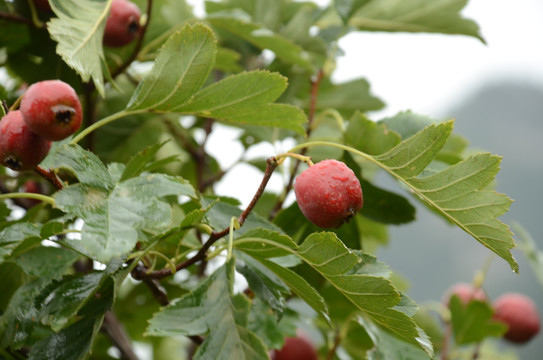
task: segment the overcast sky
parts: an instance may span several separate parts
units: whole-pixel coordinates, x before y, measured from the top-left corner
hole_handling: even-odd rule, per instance
[[[535,83],[543,84],[543,1],[539,0],[471,0],[463,12],[464,16],[477,22],[486,41],[486,45],[472,37],[434,34],[365,33],[359,32],[350,34],[341,41],[340,45],[347,54],[339,59],[335,79],[344,80],[354,77],[363,77],[369,80],[373,91],[387,103],[387,108],[373,116],[392,115],[401,110],[410,109],[416,112],[441,117],[447,109],[469,95],[487,80],[515,79]]]

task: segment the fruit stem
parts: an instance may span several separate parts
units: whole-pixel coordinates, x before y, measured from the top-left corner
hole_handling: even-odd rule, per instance
[[[233,245],[234,239],[233,235],[235,229],[239,229],[240,228],[240,224],[237,218],[236,217],[232,217],[230,222],[229,231],[229,238],[227,256],[227,261],[231,259],[232,254],[233,250]]]
[[[475,289],[481,288],[487,276],[490,267],[495,255],[494,253],[490,253],[486,258],[482,268],[478,271],[476,273],[473,280],[473,285]]]
[[[319,115],[315,117],[315,121],[312,124],[313,128],[315,128],[319,125],[323,118],[327,116],[329,116],[335,119],[340,129],[344,130],[345,126],[343,118],[339,112],[335,109],[330,108],[322,111]]]
[[[50,170],[48,170],[38,165],[33,170],[40,176],[52,184],[57,190],[61,190],[64,186],[62,182],[58,177],[54,171]]]
[[[172,275],[176,273],[175,265],[170,258],[159,252],[154,250],[151,250],[147,252],[147,255],[154,255],[159,257],[165,260],[172,271]]]
[[[13,104],[9,107],[9,111],[13,111],[17,109],[24,95],[24,92],[23,94],[19,96]]]
[[[373,157],[352,147],[337,143],[325,141],[309,141],[311,142],[302,143],[297,145],[290,149],[287,153],[293,153],[302,149],[311,147],[320,146],[329,146],[338,148],[347,151],[354,153],[374,163],[379,164]]]
[[[22,192],[20,193],[18,192],[16,193],[0,194],[0,200],[10,199],[21,198],[25,198],[39,200],[48,204],[52,206],[55,206],[55,202],[54,198],[42,194],[32,193],[26,193]]]
[[[287,157],[291,157],[307,163],[310,167],[314,165],[311,159],[311,157],[298,154],[290,152],[285,152],[287,153],[283,153],[276,156],[277,161],[277,165],[281,165]]]
[[[145,110],[131,111],[122,110],[118,112],[104,118],[94,123],[80,132],[71,140],[70,144],[75,145],[80,141],[86,136],[95,130],[125,116],[141,113],[145,112]]]
[[[40,20],[38,15],[37,10],[32,0],[28,0],[29,7],[31,12],[32,23],[38,28],[45,28],[45,24]]]

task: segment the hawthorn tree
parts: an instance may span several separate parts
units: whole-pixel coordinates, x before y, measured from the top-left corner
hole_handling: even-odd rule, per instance
[[[0,359],[136,359],[135,344],[156,359],[266,359],[277,356],[286,339],[299,336],[311,342],[321,359],[362,359],[495,358],[499,352],[487,340],[505,335],[507,324],[494,319],[490,299],[453,296],[436,309],[418,308],[396,281],[390,268],[375,257],[376,251],[387,239],[387,227],[415,221],[414,202],[420,201],[438,215],[463,230],[518,271],[510,251],[515,245],[511,230],[497,218],[507,211],[512,200],[491,188],[501,160],[497,155],[469,152],[465,138],[453,132],[453,120],[443,122],[407,111],[385,119],[369,119],[367,112],[383,108],[383,101],[372,95],[364,78],[336,84],[331,79],[339,53],[338,40],[352,31],[426,32],[471,36],[484,41],[475,22],[460,15],[466,0],[335,1],[324,8],[310,2],[251,0],[205,1],[206,16],[197,19],[184,0],[145,0],[131,1],[68,0],[1,0],[0,59],[4,77],[0,95],[3,115],[17,112],[28,87],[48,79],[60,80],[73,88],[82,102],[82,126],[74,135],[53,141],[46,158],[32,169],[19,172],[0,166],[0,315]],[[307,220],[290,197],[297,176],[311,164],[331,158],[347,164],[361,184],[364,207],[341,226],[323,229]],[[236,164],[247,163],[260,171],[260,185],[254,189],[243,186],[226,196],[217,195],[214,188],[229,171],[210,155],[208,138],[225,127],[237,129],[244,152]],[[262,158],[251,156],[256,146],[284,144],[286,139],[294,146]],[[396,193],[380,188],[374,177],[383,171],[399,182]],[[282,191],[272,192],[267,185],[272,176],[284,180]],[[246,207],[235,198],[248,192],[255,195]],[[114,6],[116,23],[109,23]],[[126,13],[119,3],[131,4]],[[473,285],[482,288],[482,276]]]

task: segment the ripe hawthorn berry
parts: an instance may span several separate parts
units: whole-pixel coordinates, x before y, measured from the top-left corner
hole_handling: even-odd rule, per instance
[[[450,299],[454,294],[458,296],[462,304],[466,305],[472,300],[476,300],[484,302],[488,300],[487,296],[482,288],[475,288],[472,284],[464,283],[457,283],[450,288],[445,294],[443,301],[448,307]]]
[[[73,134],[80,128],[82,121],[82,110],[80,101],[74,89],[68,84],[59,80],[46,80],[32,84],[23,95],[20,106],[20,110],[24,120],[31,130],[45,139],[53,141],[61,140]]]
[[[43,194],[44,192],[43,186],[39,183],[33,180],[28,180],[22,185],[21,190],[23,192],[28,193]],[[27,198],[28,199],[20,199],[24,201],[24,202],[29,208],[39,204],[42,202],[40,200]]]
[[[44,139],[29,129],[22,116],[21,111],[9,111],[0,121],[0,163],[9,168],[16,171],[30,170],[40,163],[47,155],[51,146],[51,142]]]
[[[503,322],[508,325],[508,330],[503,337],[511,342],[520,344],[525,343],[532,339],[540,331],[540,318],[537,307],[531,298],[519,293],[506,293],[495,300],[493,305],[494,309],[494,319]]]
[[[114,0],[111,5],[110,12],[106,22],[103,39],[104,45],[111,47],[121,47],[126,45],[133,41],[140,33],[140,20],[141,12],[137,5],[127,0]]]
[[[363,206],[363,197],[360,183],[353,171],[342,162],[331,159],[326,159],[308,168],[298,176],[294,185],[294,189],[299,208],[307,219],[316,225],[323,228],[331,228],[341,226],[344,222],[348,222]]]
[[[44,12],[51,12],[52,10],[48,1],[49,0],[34,0],[34,5],[40,10]]]
[[[289,337],[285,338],[285,342],[283,346],[280,350],[276,350],[272,352],[271,359],[274,360],[318,360],[317,353],[313,345],[306,338],[299,336],[294,337]]]

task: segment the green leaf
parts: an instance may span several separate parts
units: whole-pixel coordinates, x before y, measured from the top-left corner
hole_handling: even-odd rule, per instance
[[[80,255],[70,250],[62,248],[38,246],[33,248],[18,255],[15,261],[26,273],[39,277],[53,279],[61,277],[72,265]]]
[[[543,285],[543,251],[538,248],[537,244],[529,232],[522,225],[516,222],[512,225],[514,229],[518,236],[517,241],[519,248],[525,255],[533,271],[535,276],[539,282],[542,287]]]
[[[286,62],[300,66],[312,72],[313,67],[309,60],[308,54],[299,46],[286,37],[280,35],[249,20],[240,18],[242,16],[226,16],[223,14],[213,14],[207,17],[207,21],[213,26],[227,31],[247,41],[253,45],[261,49],[267,49],[273,51],[277,57]]]
[[[404,197],[378,187],[364,178],[357,176],[360,182],[363,193],[364,204],[359,213],[369,219],[386,224],[401,224],[410,222],[415,220],[416,208]],[[355,174],[361,174],[362,172],[358,163],[354,160],[349,152],[344,152],[344,162],[352,169]],[[348,129],[347,133],[351,133],[355,129]]]
[[[366,331],[363,326],[356,321],[352,320],[348,320],[348,322],[342,326],[346,327],[345,334],[346,334],[341,343],[345,350],[350,354],[353,359],[367,359],[367,352],[373,348],[374,346],[373,342]]]
[[[267,248],[275,246],[284,251],[290,252],[299,257],[321,275],[355,306],[382,327],[398,337],[409,343],[422,347],[418,340],[419,332],[411,318],[393,307],[399,305],[401,300],[400,294],[386,278],[360,273],[351,272],[363,268],[362,264],[363,260],[344,245],[334,233],[325,232],[310,234],[300,246],[296,246],[283,241],[276,243],[272,237],[251,238],[247,239],[239,238],[235,243],[235,247],[250,254],[280,276],[283,281],[292,287],[293,291],[314,308],[314,300],[307,300],[309,294],[303,294],[302,288],[296,288],[296,284],[290,284],[289,280],[293,278],[291,274],[281,274],[281,271],[291,271],[276,264],[262,257],[270,253]],[[317,312],[328,319],[327,313],[321,306]],[[267,250],[251,254],[252,249],[258,248],[259,242],[261,248]],[[378,272],[382,274],[382,266],[377,266]],[[375,259],[370,257],[369,260],[375,265]],[[364,268],[368,271],[372,266]],[[250,242],[250,248],[245,246]]]
[[[57,168],[64,168],[70,170],[78,179],[81,183],[92,186],[105,189],[105,190],[113,188],[114,183],[106,167],[98,157],[93,153],[84,149],[77,145],[71,145],[65,144],[57,148],[51,159],[52,167]]]
[[[88,82],[91,78],[102,97],[105,95],[102,67],[104,60],[104,54],[102,44],[103,33],[111,2],[107,3],[87,0],[50,0],[50,4],[57,17],[51,18],[47,25],[48,30],[52,38],[59,43],[56,50],[63,60],[79,74],[84,82]]]
[[[118,184],[111,190],[78,184],[67,187],[55,194],[55,201],[58,208],[68,213],[81,217],[85,222],[81,232],[81,241],[73,241],[86,250],[90,257],[105,264],[115,257],[121,256],[131,251],[138,239],[138,230],[146,230],[152,232],[160,232],[171,225],[171,207],[159,198],[171,195],[180,195],[195,196],[194,190],[188,183],[181,179],[163,174],[150,174],[127,180]]]
[[[236,241],[235,246],[252,256],[265,259],[283,257],[288,255],[292,252],[291,249],[295,248],[296,244],[288,236],[262,228],[256,228],[248,231],[244,234]]]
[[[420,341],[425,343],[426,352],[410,343],[403,341],[396,337],[392,336],[377,326],[370,320],[363,316],[359,316],[358,321],[364,328],[375,345],[367,354],[367,358],[370,360],[400,360],[423,359],[430,359],[432,354],[431,350],[431,346],[427,339],[423,339],[424,333],[420,329],[421,335]]]
[[[334,3],[335,9],[342,19],[346,25],[348,21],[353,12],[364,4],[371,0],[335,0]]]
[[[161,142],[147,147],[143,149],[132,157],[126,164],[125,168],[120,179],[122,181],[126,180],[130,178],[135,177],[139,175],[150,167],[158,151],[164,146],[165,142]]]
[[[257,298],[252,300],[251,310],[249,316],[248,328],[263,340],[269,349],[276,349],[281,348],[284,343],[284,336],[296,336],[297,321],[299,321],[298,316],[296,316],[290,311],[284,313],[279,320],[276,316],[265,303]]]
[[[449,306],[451,311],[451,320],[455,341],[459,345],[463,345],[473,343],[477,343],[488,337],[501,337],[507,330],[507,325],[492,319],[494,312],[490,305],[485,302],[474,300],[471,301],[465,306],[457,295],[453,295],[450,300]]]
[[[387,279],[391,278],[392,272],[388,265],[378,261],[376,257],[365,253],[359,250],[352,250],[361,260],[349,273],[356,274],[360,274],[378,277],[381,277]]]
[[[397,133],[388,129],[386,125],[372,121],[362,114],[356,113],[350,120],[345,133],[345,143],[371,155],[376,155],[381,154],[389,150],[401,142],[401,136]]]
[[[272,271],[284,281],[298,297],[304,301],[329,323],[330,323],[330,318],[328,314],[328,310],[326,304],[321,296],[302,276],[298,275],[295,271],[277,264],[275,262],[262,258],[258,258],[256,259]]]
[[[360,182],[363,190],[364,205],[360,213],[364,216],[375,221],[387,224],[403,224],[415,220],[416,208],[405,198],[396,194],[377,187],[370,182],[362,178]]]
[[[229,227],[232,217],[238,217],[242,212],[239,207],[228,203],[223,200],[221,200],[213,204],[206,214],[210,226],[215,230],[220,231],[228,227]],[[281,232],[280,228],[270,222],[265,218],[253,213],[251,213],[247,218],[243,226],[238,230],[234,232],[234,237],[237,237],[256,228],[264,228],[276,232]],[[204,199],[204,202],[211,204],[210,199]]]
[[[229,48],[219,47],[217,53],[215,65],[215,68],[226,73],[236,73],[244,71],[242,67],[239,63],[241,59],[241,54]]]
[[[95,155],[76,146],[64,146],[56,155],[58,165],[73,170],[81,183],[68,186],[54,194],[56,207],[71,215],[82,218],[85,222],[81,234],[81,240],[64,240],[72,246],[98,261],[106,263],[113,258],[125,255],[133,248],[138,239],[138,231],[145,230],[152,233],[160,233],[171,225],[172,217],[170,205],[159,198],[172,195],[195,197],[195,192],[191,185],[181,178],[160,174],[144,174],[116,184],[107,169]]]
[[[430,117],[414,113],[410,111],[404,111],[406,112],[401,112],[392,117],[385,118],[377,122],[377,124],[386,125],[389,131],[397,132],[404,139],[414,135],[419,131],[430,125],[439,123],[439,121]],[[462,135],[452,133],[449,137],[447,141],[435,159],[451,165],[463,160],[463,154],[468,144],[468,142]]]
[[[414,113],[411,111],[403,111],[391,117],[384,118],[378,121],[377,124],[384,124],[389,130],[400,134],[402,139],[406,139],[414,135],[418,132],[422,130],[426,127],[432,124],[439,123],[435,119],[422,115]]]
[[[408,185],[410,189],[430,206],[491,250],[507,261],[514,271],[518,271],[518,264],[511,254],[510,249],[515,246],[510,228],[496,218],[508,211],[511,201],[507,196],[485,189],[493,180],[499,169],[500,158],[486,153],[480,153],[447,168],[430,176],[422,177],[417,177],[438,154],[446,142],[453,128],[453,121],[449,121],[439,124],[431,124],[413,136],[407,139],[386,153],[373,157],[377,164],[398,179]]]
[[[7,202],[0,202],[0,224],[2,224],[5,220],[11,213],[11,211],[8,207],[6,203]]]
[[[29,359],[34,360],[77,360],[85,358],[91,350],[92,343],[95,336],[99,331],[102,323],[102,316],[94,317],[86,317],[69,326],[58,333],[53,334],[34,345],[30,353]]]
[[[444,330],[442,322],[435,316],[435,313],[431,306],[422,306],[419,310],[413,317],[418,326],[427,334],[431,341],[435,352],[440,354],[443,344],[444,334]]]
[[[30,276],[24,273],[19,266],[12,262],[0,262],[0,278],[3,279],[2,284],[2,295],[0,298],[0,313],[5,313],[8,306],[10,300],[15,292],[24,284],[29,281]],[[2,322],[0,319],[0,329],[3,329]],[[0,334],[0,339],[2,337]]]
[[[198,349],[195,355],[195,359],[267,359],[266,350],[261,340],[247,328],[250,303],[244,295],[233,295],[232,288],[234,273],[234,257],[224,264],[190,293],[176,300],[153,316],[149,323],[147,335],[161,336],[196,335],[209,333],[204,342]]]
[[[9,345],[16,349],[26,345],[30,345],[36,341],[33,336],[36,329],[40,329],[41,325],[38,320],[38,310],[34,300],[39,294],[48,284],[50,280],[45,278],[38,278],[19,287],[10,300],[6,311],[2,314],[1,323],[3,332],[1,337],[0,346],[3,348]]]
[[[128,110],[146,110],[175,112],[181,107],[198,91],[205,81],[213,67],[215,59],[217,44],[210,28],[202,24],[196,24],[192,26],[187,25],[170,37],[163,46],[156,58],[155,63],[151,71],[138,86],[127,106]]]
[[[454,34],[461,34],[475,37],[484,42],[477,24],[473,21],[462,17],[460,13],[469,0],[403,0],[400,5],[396,0],[381,0],[379,1],[358,1],[357,8],[351,16],[348,22],[350,26],[356,27],[360,30],[373,31],[406,32],[420,32]]]
[[[385,104],[379,99],[370,94],[370,84],[364,79],[356,79],[344,83],[336,84],[331,83],[328,79],[323,79],[319,88],[316,105],[318,110],[322,110],[331,108],[339,111],[347,118],[354,114],[357,110],[363,112],[382,109]]]
[[[95,272],[82,276],[75,277],[73,276],[68,276],[47,286],[36,299],[38,313],[37,318],[42,324],[51,326],[54,331],[58,331],[64,327],[72,316],[74,316],[96,292],[103,277],[103,273]]]
[[[413,178],[424,170],[437,155],[447,140],[452,131],[453,125],[452,120],[444,123],[436,125],[433,124],[428,126],[421,131],[405,140],[387,152],[374,157],[384,168],[395,175],[404,178]]]
[[[17,222],[10,225],[0,231],[0,260],[4,259],[8,256],[25,240],[32,240],[39,241],[41,240],[40,231],[40,226],[26,222]]]
[[[61,233],[65,231],[66,226],[67,223],[71,223],[74,219],[70,216],[65,215],[60,217],[55,218],[43,224],[40,231],[40,234],[43,239],[47,239],[53,236]]]
[[[0,42],[3,48],[4,47],[11,53],[15,53],[29,43],[29,28],[26,24],[5,20],[0,20],[0,25],[2,28],[2,32],[0,32]],[[8,8],[1,10],[5,13],[9,12]],[[1,114],[4,111],[0,111]]]
[[[384,278],[360,274],[345,274],[361,261],[357,255],[344,246],[342,242],[332,233],[313,233],[298,248],[297,253],[305,262],[316,270],[324,277],[355,306],[383,328],[406,342],[418,346],[422,346],[418,339],[419,334],[414,323],[410,317],[399,311],[391,308],[398,305],[401,299],[400,295],[390,282]]]
[[[287,79],[279,74],[266,71],[253,71],[230,76],[201,90],[187,103],[178,109],[178,111],[205,117],[209,117],[234,123],[275,127],[290,129],[302,134],[305,132],[302,125],[306,120],[304,113],[299,109],[293,106],[285,104],[271,104],[283,93],[287,85]]]
[[[243,261],[243,264],[237,264],[237,271],[243,275],[247,281],[251,290],[263,301],[269,305],[280,316],[283,312],[286,305],[284,297],[290,293],[288,286],[276,275],[263,265],[252,258],[241,253],[239,253],[240,257]]]

